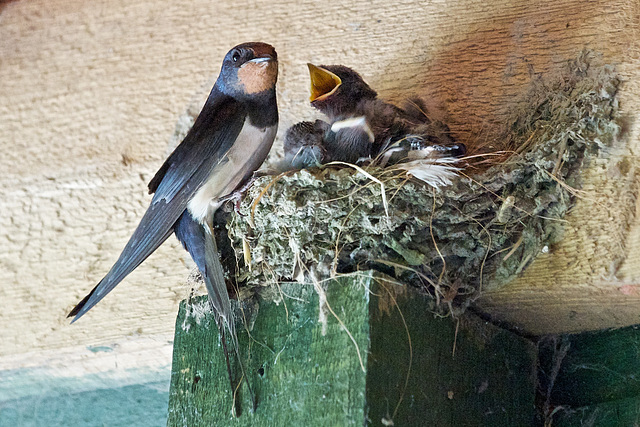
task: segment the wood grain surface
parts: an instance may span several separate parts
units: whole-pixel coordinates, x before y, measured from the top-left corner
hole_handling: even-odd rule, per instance
[[[280,61],[278,99],[281,116],[279,135],[292,123],[317,116],[308,104],[308,80],[305,62],[354,66],[383,97],[396,101],[413,94],[426,96],[434,114],[450,123],[455,136],[465,141],[499,145],[494,139],[506,114],[533,75],[554,69],[586,47],[602,52],[605,61],[616,65],[625,80],[620,98],[621,110],[631,118],[640,107],[640,4],[635,0],[596,1],[560,0],[555,2],[506,0],[486,3],[478,0],[374,2],[250,1],[207,1],[18,0],[0,3],[0,219],[0,369],[24,367],[18,355],[54,351],[76,358],[78,346],[115,345],[125,338],[151,336],[170,341],[179,300],[188,296],[186,254],[172,238],[79,323],[69,326],[65,314],[99,281],[117,257],[147,205],[146,183],[163,160],[177,119],[188,107],[201,104],[219,70],[222,57],[233,44],[258,39],[276,45]],[[637,218],[637,177],[638,123],[631,120],[626,140],[585,172],[585,194],[568,218],[565,241],[540,256],[520,278],[506,288],[491,290],[479,303],[496,318],[513,322],[533,333],[595,328],[640,323],[640,225]]]

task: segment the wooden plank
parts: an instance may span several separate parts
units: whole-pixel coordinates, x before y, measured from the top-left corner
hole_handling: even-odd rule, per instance
[[[239,337],[247,373],[257,400],[257,409],[254,415],[250,413],[253,406],[246,386],[239,393],[241,415],[237,421],[238,425],[297,425],[314,420],[317,425],[361,425],[364,418],[364,378],[356,352],[356,344],[365,358],[367,345],[367,306],[354,298],[349,301],[349,292],[342,293],[332,300],[354,338],[354,344],[345,332],[338,333],[340,326],[335,322],[327,323],[325,335],[318,314],[318,300],[311,286],[282,286],[282,292],[289,296],[283,304],[261,303],[254,316],[249,315],[253,328],[250,335],[242,329]],[[176,324],[168,425],[212,425],[236,422],[231,414],[232,402],[226,365],[217,328],[210,313],[203,314],[202,307],[207,307],[206,297],[182,303]],[[358,298],[366,297],[366,280],[359,284]],[[356,324],[362,327],[353,329]]]
[[[555,426],[599,425],[616,426],[637,425],[640,421],[640,327],[636,326],[622,329],[579,334],[547,337],[541,340],[539,347],[539,364],[538,375],[540,408],[544,418]]]
[[[628,398],[640,398],[640,327],[630,327],[612,331],[605,331],[549,338],[542,341],[540,347],[540,380],[542,389],[550,389],[549,401],[555,406],[564,405],[575,407],[587,406],[607,401],[620,400]]]
[[[553,416],[553,427],[560,427],[606,426],[635,426],[640,424],[640,397],[631,398],[601,403],[578,408],[568,408],[570,407],[559,408],[558,412]]]
[[[370,425],[387,425],[384,421],[393,421],[395,425],[410,426],[424,425],[443,426],[485,425],[498,426],[530,425],[534,417],[534,401],[531,391],[535,386],[536,348],[531,342],[481,320],[469,313],[461,317],[459,323],[449,318],[438,318],[429,309],[430,300],[413,291],[381,282],[374,289],[370,307],[370,342],[366,401]]]
[[[401,286],[375,280],[371,274],[336,279],[328,283],[324,292],[328,304],[320,308],[319,297],[312,285],[281,284],[283,299],[277,304],[263,299],[254,310],[255,316],[248,314],[252,328],[250,334],[244,329],[239,336],[247,374],[257,400],[256,411],[252,414],[248,388],[244,385],[238,395],[243,414],[235,421],[231,414],[232,400],[217,330],[209,314],[202,316],[202,298],[183,303],[177,320],[168,425],[221,425],[225,424],[261,426],[288,425],[396,425],[529,425],[534,417],[535,346],[528,341],[467,315],[460,322],[456,336],[456,324],[449,319],[440,319],[431,314],[431,301]]]
[[[488,4],[472,0],[391,3],[383,0],[337,3],[197,0],[189,2],[86,0],[3,1],[0,11],[0,171],[1,223],[7,225],[0,230],[0,317],[0,366],[23,367],[28,359],[13,356],[39,352],[35,359],[45,362],[51,353],[79,345],[112,345],[127,337],[171,335],[179,301],[191,292],[184,283],[186,255],[173,238],[80,323],[68,328],[65,314],[107,271],[136,225],[148,201],[145,184],[162,161],[177,118],[189,105],[197,110],[218,70],[221,57],[233,44],[258,38],[275,44],[280,55],[279,102],[282,132],[296,121],[317,117],[309,105],[305,62],[342,63],[356,68],[384,97],[395,100],[414,94],[425,95],[436,116],[445,118],[458,138],[492,144],[496,141],[482,133],[506,117],[512,100],[535,74],[549,71],[586,46],[603,53],[605,61],[616,64],[625,80],[620,107],[631,118],[639,109],[639,7],[637,0],[531,2],[527,0],[502,0]],[[502,320],[516,322],[533,333],[591,329],[637,323],[640,274],[640,226],[637,197],[636,158],[614,149],[611,163],[597,165],[585,177],[586,194],[569,219],[565,241],[543,256],[510,287],[487,295],[484,308]],[[628,149],[638,150],[640,121],[630,120]]]

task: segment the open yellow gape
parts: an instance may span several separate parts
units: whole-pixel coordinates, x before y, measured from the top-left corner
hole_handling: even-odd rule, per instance
[[[308,62],[311,84],[310,89],[310,101],[321,100],[332,94],[342,83],[341,79],[333,73],[323,68],[314,65]]]

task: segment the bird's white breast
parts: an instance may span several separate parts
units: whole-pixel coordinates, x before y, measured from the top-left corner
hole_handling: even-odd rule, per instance
[[[188,204],[187,209],[196,220],[202,223],[220,207],[219,199],[231,193],[256,170],[261,166],[270,150],[277,130],[277,125],[261,128],[253,126],[247,118],[239,135],[229,150],[214,167],[206,181],[198,190]]]

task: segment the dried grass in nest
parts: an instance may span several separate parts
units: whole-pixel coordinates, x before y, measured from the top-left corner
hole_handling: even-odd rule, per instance
[[[329,167],[261,178],[253,187],[240,208],[243,216],[233,215],[227,225],[229,238],[238,258],[242,258],[242,247],[250,247],[250,269],[240,261],[236,276],[243,294],[256,291],[265,294],[278,282],[302,279],[301,271],[312,270],[320,280],[365,269],[379,270],[432,295],[440,309],[446,311],[465,308],[487,285],[498,286],[518,274],[544,250],[562,238],[563,218],[573,205],[580,182],[580,170],[589,160],[615,141],[620,132],[616,93],[620,81],[611,66],[595,65],[594,54],[583,53],[579,58],[568,63],[558,78],[537,79],[518,105],[504,139],[513,149],[511,155],[481,172],[468,168],[449,186],[437,190],[408,178],[404,172],[390,168],[365,168],[379,183],[352,167]],[[382,202],[383,187],[388,203],[388,216]]]

